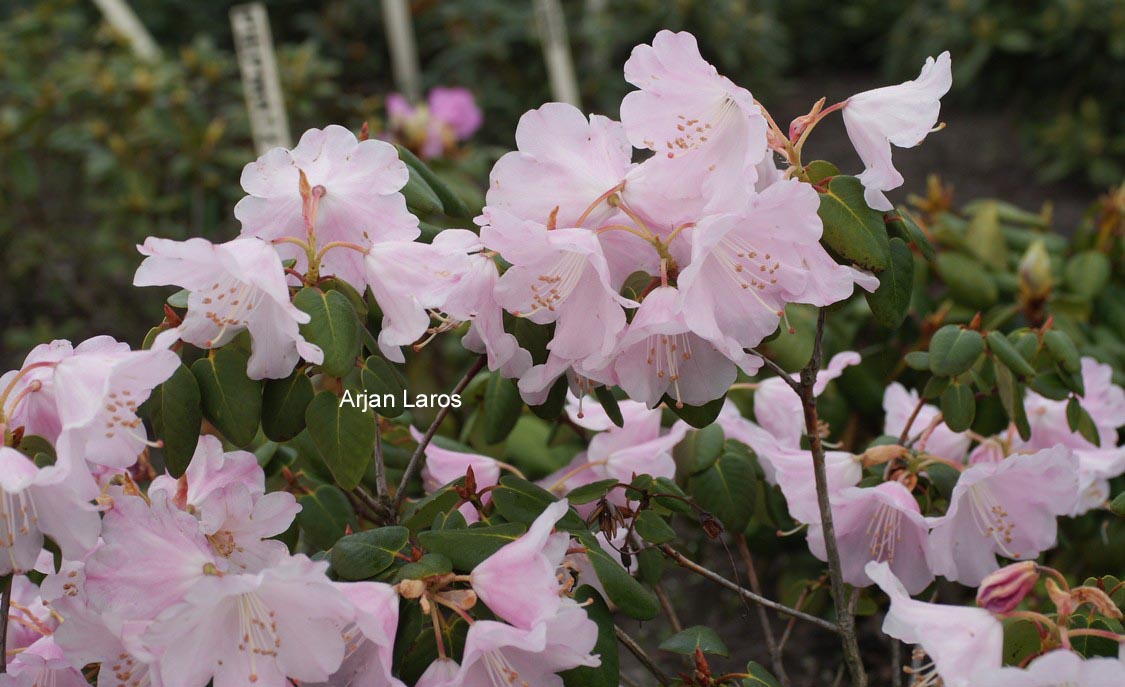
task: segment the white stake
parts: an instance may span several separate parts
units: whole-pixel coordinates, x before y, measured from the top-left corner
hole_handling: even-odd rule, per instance
[[[255,148],[261,154],[275,147],[291,147],[289,126],[283,100],[266,8],[260,1],[231,7],[230,14],[232,28]]]
[[[564,15],[558,0],[535,0],[536,17],[553,97],[557,101],[568,103],[581,108],[580,96],[568,39]]]
[[[125,36],[135,53],[142,59],[146,61],[156,61],[160,56],[160,50],[155,41],[125,0],[94,0],[94,4],[98,6],[106,20],[115,30]]]
[[[421,100],[421,88],[419,62],[408,0],[383,0],[383,12],[392,65],[396,86],[409,102],[416,103]]]

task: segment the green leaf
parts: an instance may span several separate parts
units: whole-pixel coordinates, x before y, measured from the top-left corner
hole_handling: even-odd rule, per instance
[[[518,539],[527,529],[522,523],[509,522],[497,525],[451,530],[425,531],[418,534],[418,542],[427,552],[443,554],[451,561],[455,569],[466,572],[471,571],[474,567],[504,546]]]
[[[1111,275],[1111,267],[1109,259],[1103,253],[1096,251],[1086,251],[1072,256],[1067,262],[1065,269],[1066,280],[1071,290],[1078,295],[1089,300],[1096,298],[1104,289]]]
[[[360,346],[358,331],[359,324],[355,310],[347,297],[338,291],[323,291],[314,287],[307,287],[300,290],[294,298],[293,303],[297,308],[310,315],[310,321],[300,326],[300,333],[308,342],[322,348],[324,359],[320,366],[325,373],[337,377],[343,377],[354,369]]]
[[[726,439],[722,427],[717,423],[695,430],[689,431],[681,442],[674,447],[673,454],[680,469],[688,475],[695,474],[711,467],[723,451]]]
[[[1049,399],[1058,401],[1065,400],[1070,396],[1071,390],[1066,386],[1057,372],[1052,371],[1048,372],[1039,372],[1030,380],[1029,387],[1037,393]]]
[[[928,399],[934,399],[939,397],[948,387],[951,381],[950,377],[943,377],[931,376],[922,391],[922,397]]]
[[[655,594],[631,576],[619,560],[615,560],[603,549],[594,535],[587,532],[579,536],[580,543],[585,547],[595,573],[605,590],[610,601],[629,617],[639,620],[648,620],[654,618],[659,612],[659,605]]]
[[[1115,497],[1110,503],[1109,508],[1114,514],[1125,518],[1125,492],[1122,492]]]
[[[947,251],[938,254],[936,262],[938,271],[952,298],[963,305],[979,309],[985,309],[995,304],[999,297],[997,286],[990,277],[984,265],[974,259],[958,253]]]
[[[941,409],[944,422],[953,432],[964,432],[970,428],[975,417],[976,404],[971,386],[953,382],[944,392],[941,396]]]
[[[960,328],[956,325],[944,325],[932,337],[929,349],[929,360],[931,372],[936,375],[949,377],[958,375],[969,370],[984,351],[984,342],[979,332]]]
[[[194,454],[199,439],[202,416],[200,387],[190,369],[181,364],[167,380],[154,389],[145,406],[154,436],[162,442],[162,455],[167,472],[177,478],[183,475]]]
[[[1079,352],[1070,337],[1062,331],[1052,329],[1043,333],[1043,342],[1048,352],[1066,371],[1077,374],[1081,372],[1081,361]]]
[[[581,667],[559,673],[566,687],[619,687],[619,666],[618,647],[613,617],[606,603],[598,592],[588,584],[578,587],[574,595],[575,601],[584,606],[588,618],[598,626],[598,638],[592,653],[599,656],[600,664],[597,668]]]
[[[928,351],[913,351],[906,354],[904,358],[905,364],[912,369],[922,371],[926,371],[930,370],[929,355]]]
[[[729,650],[715,631],[708,626],[698,625],[687,628],[663,641],[659,646],[660,650],[682,655],[693,656],[697,649],[703,653],[729,657]]]
[[[1001,403],[1011,422],[1015,424],[1020,437],[1025,441],[1030,440],[1030,428],[1024,405],[1024,387],[1015,378],[1009,369],[1005,366],[994,366],[997,388]]]
[[[913,288],[913,255],[906,243],[898,238],[891,238],[890,243],[890,258],[887,269],[878,274],[880,286],[872,293],[865,292],[865,297],[877,323],[888,329],[896,329],[901,325],[909,310]]]
[[[706,470],[691,477],[687,489],[697,504],[719,519],[729,532],[743,532],[753,515],[757,481],[757,474],[750,449],[739,442],[727,440],[723,452],[713,465]]]
[[[426,215],[444,213],[444,208],[442,203],[435,191],[427,182],[417,169],[408,166],[409,176],[407,183],[400,191],[405,198],[407,206],[415,215]]]
[[[909,212],[899,209],[898,213],[900,221],[903,226],[910,241],[919,251],[928,262],[934,262],[936,256],[934,248],[928,237],[920,227]]]
[[[380,415],[390,418],[397,417],[403,413],[405,409],[398,399],[405,399],[406,382],[399,370],[394,365],[377,355],[372,355],[366,359],[360,373],[361,383],[365,392],[377,395],[381,398],[390,397],[397,401],[392,404],[382,404],[375,411]]]
[[[546,400],[541,404],[537,406],[529,406],[530,410],[538,417],[545,420],[555,420],[562,413],[566,400],[567,392],[569,388],[565,375],[556,380],[549,393]]]
[[[1066,414],[1069,429],[1073,432],[1077,432],[1088,441],[1096,446],[1100,446],[1100,439],[1097,427],[1089,413],[1081,406],[1077,398],[1072,396],[1069,400],[1066,407]]]
[[[348,527],[356,528],[357,524],[354,510],[342,492],[333,485],[321,485],[312,493],[298,497],[298,502],[302,508],[297,517],[297,521],[304,534],[305,541],[310,550],[315,551],[329,550],[345,533]]]
[[[54,462],[57,458],[56,452],[54,446],[45,438],[41,436],[30,434],[25,434],[15,448],[29,458],[34,459],[40,455],[46,456],[50,464]]]
[[[725,394],[721,397],[701,406],[693,406],[685,404],[681,404],[667,394],[662,397],[663,403],[677,416],[693,427],[698,428],[703,428],[713,423],[720,413],[726,398]]]
[[[595,396],[611,421],[618,427],[623,427],[624,423],[624,419],[617,400],[610,389],[604,386],[597,386],[594,391]]]
[[[1035,624],[1027,619],[1006,619],[1001,621],[1004,629],[1003,652],[1003,665],[1019,665],[1027,658],[1036,654],[1041,650],[1041,640]]]
[[[530,525],[547,507],[558,500],[553,494],[533,483],[512,475],[501,477],[500,484],[490,492],[496,511],[509,521]],[[573,532],[583,532],[587,529],[584,522],[575,512],[569,510],[557,524],[556,528]]]
[[[746,672],[749,677],[743,678],[741,687],[782,687],[775,677],[766,669],[755,661],[750,661],[746,667]]]
[[[189,304],[190,291],[186,289],[181,289],[168,297],[166,301],[169,306],[176,308],[184,309],[188,308]]]
[[[443,207],[444,213],[451,217],[462,218],[471,217],[472,213],[462,200],[442,179],[408,149],[400,144],[394,144],[401,158],[407,165],[410,170],[417,173],[433,191]]]
[[[965,229],[965,242],[976,257],[996,270],[1006,270],[1008,259],[1007,246],[1001,231],[996,203],[991,201],[983,201],[974,206]]]
[[[864,188],[857,178],[850,176],[836,176],[829,182],[826,190],[820,193],[820,205],[818,211],[824,226],[822,239],[832,251],[850,261],[870,270],[881,271],[888,267],[891,259],[889,242],[882,214],[868,207],[864,199]]]
[[[634,528],[637,534],[644,540],[654,544],[664,544],[676,538],[676,531],[659,515],[651,510],[643,510],[636,516]]]
[[[285,442],[299,434],[306,426],[305,412],[314,395],[312,382],[302,369],[297,369],[288,378],[267,380],[264,386],[262,413],[262,427],[266,436],[273,441]]]
[[[592,502],[605,496],[619,481],[615,479],[606,479],[597,481],[583,485],[572,490],[567,495],[569,505],[580,505]]]
[[[239,349],[230,346],[212,351],[210,355],[196,361],[190,368],[199,388],[203,416],[214,425],[228,441],[240,447],[246,447],[252,442],[257,432],[261,416],[263,382],[249,379],[247,375],[248,355]]]
[[[459,478],[413,503],[407,511],[402,520],[403,525],[416,532],[431,525],[437,516],[452,510],[460,500],[460,496],[451,486],[462,486],[464,482],[464,476]]]
[[[306,419],[308,430],[319,455],[328,467],[337,483],[342,489],[350,490],[359,485],[373,457],[376,426],[373,416],[351,405],[341,405],[337,396],[330,391],[322,391],[316,395],[306,409]]]
[[[482,416],[478,419],[483,422],[484,441],[489,444],[496,444],[505,440],[514,428],[519,418],[523,403],[518,390],[512,380],[505,378],[498,372],[493,372],[488,375],[483,398]]]
[[[399,526],[391,526],[358,532],[341,538],[332,548],[330,558],[332,569],[340,578],[347,580],[365,580],[371,578],[390,567],[395,561],[397,554],[408,544],[409,534],[407,528]]]
[[[989,350],[1005,365],[1016,374],[1025,378],[1035,376],[1035,370],[1011,343],[1003,333],[996,331],[992,331],[985,337]]]
[[[404,580],[418,580],[451,573],[453,568],[452,563],[448,558],[440,554],[432,553],[426,553],[418,561],[405,564],[395,573],[394,582],[400,582]]]
[[[830,162],[822,160],[816,160],[807,164],[804,169],[805,173],[811,183],[818,184],[826,178],[838,176],[840,172],[836,166]]]

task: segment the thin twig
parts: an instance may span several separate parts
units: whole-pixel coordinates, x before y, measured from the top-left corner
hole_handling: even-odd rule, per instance
[[[15,572],[0,577],[0,594],[3,597],[0,603],[0,674],[6,673],[6,663],[7,651],[6,653],[7,631],[9,621],[11,602],[11,593]]]
[[[663,545],[659,548],[663,554],[674,561],[678,565],[685,568],[730,590],[740,594],[743,598],[752,601],[781,614],[809,622],[833,633],[840,633],[840,628],[835,624],[824,619],[793,609],[741,587],[718,574],[692,561],[667,545]]]
[[[665,686],[670,685],[670,680],[660,669],[639,644],[619,627],[615,625],[615,631],[618,641],[630,651],[637,659],[656,679],[660,684]]]
[[[909,432],[920,411],[925,404],[925,398],[920,394],[919,399],[911,414],[908,418],[899,438],[899,445],[905,445],[909,436]]]
[[[902,677],[903,673],[902,666],[902,644],[897,638],[891,637],[890,639],[891,643],[892,687],[902,687]]]
[[[822,343],[826,312],[822,307],[818,314],[812,354],[808,363],[801,371],[798,393],[802,401],[807,435],[813,460],[815,484],[822,526],[836,618],[846,665],[851,676],[852,687],[867,687],[867,678],[859,651],[855,628],[855,617],[849,606],[841,566],[828,491],[824,448],[821,441],[814,388],[823,357]]]
[[[771,370],[779,377],[785,381],[796,393],[800,394],[800,389],[797,381],[792,378],[790,374],[773,361],[760,352],[752,348],[747,350],[751,353],[757,356],[762,360],[764,365]]]
[[[684,629],[675,609],[672,605],[660,583],[654,583],[653,589],[664,612],[667,616],[674,632],[679,633]]]
[[[773,631],[768,615],[764,606],[756,603],[756,609],[770,656],[773,672],[780,682],[786,687],[791,684],[784,668],[783,657]],[[740,533],[736,538],[738,548],[747,572],[747,576],[751,589],[755,594],[762,595],[761,586],[745,536]]]
[[[387,504],[373,497],[360,486],[356,486],[349,494],[355,501],[363,506],[365,510],[375,517],[373,521],[379,524],[385,524],[390,523],[394,520],[393,515]]]
[[[416,450],[411,457],[396,493],[393,504],[393,509],[396,513],[406,496],[406,490],[411,480],[420,468],[426,448],[449,412],[450,406],[446,405],[439,408],[434,420],[426,431]],[[451,395],[457,395],[461,393],[486,363],[488,357],[481,355],[467,373],[452,390]]]

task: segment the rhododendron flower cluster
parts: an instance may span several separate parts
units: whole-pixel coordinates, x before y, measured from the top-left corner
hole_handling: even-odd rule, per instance
[[[1122,581],[1109,576],[1079,581],[1052,566],[1072,524],[1112,536],[1101,516],[1125,511],[1113,492],[1125,470],[1125,395],[1110,366],[1081,353],[1064,326],[1028,307],[964,313],[947,304],[906,323],[919,284],[914,259],[934,259],[929,233],[885,195],[905,183],[890,157],[939,129],[940,100],[952,85],[950,53],[928,59],[917,79],[813,107],[783,129],[751,92],[716,71],[691,34],[661,31],[627,60],[620,121],[550,102],[523,114],[514,145],[492,168],[483,205],[473,209],[418,158],[446,155],[480,125],[482,115],[466,90],[433,89],[426,106],[386,99],[396,145],[335,125],[306,131],[294,149],[275,148],[245,166],[235,215],[242,233],[225,241],[150,237],[139,246],[134,286],[178,288],[139,350],[106,336],[41,344],[0,381],[0,490],[0,686],[239,687],[560,687],[619,684],[619,647],[632,652],[659,683],[681,685],[790,684],[772,613],[833,632],[852,685],[868,685],[857,629],[858,602],[889,598],[889,608],[865,628],[914,645],[913,686],[1125,685]],[[675,567],[757,604],[774,677],[752,660],[744,672],[714,673],[706,655],[728,650],[709,628],[684,628],[662,581]],[[857,177],[801,156],[811,131],[837,111],[865,169]],[[692,670],[675,683],[628,632],[663,612],[677,631],[660,648],[689,657]],[[818,570],[792,607],[769,599],[758,570]],[[408,394],[406,384],[445,385],[444,364],[470,366],[449,394]],[[745,585],[703,565],[718,545],[747,572]],[[783,548],[798,564],[755,566],[754,557],[799,534],[806,540]],[[827,587],[833,612],[801,606]],[[359,407],[343,399],[361,391],[381,401]],[[877,329],[888,336],[868,346],[857,332]],[[932,599],[963,592],[977,607]],[[938,260],[943,283],[955,278]]]

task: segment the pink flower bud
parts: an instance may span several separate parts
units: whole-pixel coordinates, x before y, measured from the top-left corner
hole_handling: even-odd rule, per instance
[[[1006,566],[985,577],[978,589],[977,602],[979,606],[994,613],[1006,613],[1012,611],[1031,590],[1039,578],[1038,565],[1033,561],[1025,561]]]

